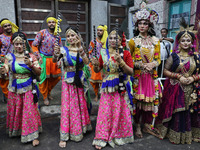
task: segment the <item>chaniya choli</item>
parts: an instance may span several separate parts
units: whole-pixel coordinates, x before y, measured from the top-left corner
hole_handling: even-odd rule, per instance
[[[24,55],[22,55],[10,53],[6,55],[6,57],[8,61],[9,73],[8,97],[7,110],[7,130],[10,137],[16,136],[20,136],[21,134],[21,142],[24,143],[32,141],[38,138],[39,136],[39,132],[43,131],[42,130],[42,127],[40,115],[38,108],[38,103],[34,103],[33,97],[34,98],[32,91],[33,87],[32,82],[33,84],[33,79],[31,75],[31,68],[28,67],[24,62],[16,61],[16,57],[24,57]],[[40,68],[40,67],[37,60],[32,53],[31,55],[30,55],[33,61],[34,67],[36,67]],[[38,88],[36,86],[37,92],[39,92]]]
[[[88,82],[86,78],[86,74],[83,70],[86,65],[84,66],[83,60],[80,56],[79,59],[79,64],[80,66],[79,71],[79,75],[81,82],[82,86],[81,88],[77,87],[74,83],[74,79],[76,71],[76,62],[77,52],[69,51],[68,47],[61,47],[61,52],[63,55],[62,61],[64,66],[62,78],[62,84],[61,105],[61,109],[60,130],[60,140],[63,141],[68,141],[69,139],[77,142],[82,140],[83,138],[83,134],[93,129],[92,128],[89,114],[88,107],[89,105],[86,103],[90,100],[88,100],[88,92],[89,86]]]
[[[101,147],[105,147],[109,142],[109,145],[113,147],[116,145],[122,145],[128,143],[132,143],[134,140],[132,124],[131,117],[131,112],[133,107],[132,104],[133,93],[132,86],[132,81],[130,76],[125,74],[123,76],[123,82],[126,88],[127,89],[120,93],[118,92],[119,82],[119,66],[112,55],[110,54],[108,49],[102,49],[101,51],[99,60],[100,64],[100,68],[103,68],[104,72],[105,72],[100,92],[101,94],[96,126],[95,137],[93,141],[93,145],[96,145]],[[123,55],[125,63],[130,67],[133,68],[133,64],[131,56],[129,51],[123,50]]]

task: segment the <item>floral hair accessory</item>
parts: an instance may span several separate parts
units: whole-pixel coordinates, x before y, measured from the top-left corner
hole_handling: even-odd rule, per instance
[[[139,20],[143,20],[142,19],[148,20],[153,23],[158,23],[159,17],[158,13],[154,10],[152,10],[149,8],[147,8],[147,6],[145,2],[142,2],[140,6],[140,8],[133,16],[134,23],[135,22]]]

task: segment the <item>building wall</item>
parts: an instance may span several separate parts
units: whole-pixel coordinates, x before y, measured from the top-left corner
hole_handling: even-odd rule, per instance
[[[1,4],[0,7],[1,12],[0,15],[0,19],[4,18],[8,18],[11,22],[16,23],[16,18],[15,11],[14,0],[0,0],[1,1],[0,4]]]
[[[94,36],[93,31],[93,25],[95,25],[96,29],[100,24],[107,25],[108,23],[107,14],[108,8],[107,10],[108,5],[107,1],[91,0],[91,13],[90,28],[91,26],[90,31],[91,34],[90,37],[92,40]]]
[[[149,0],[147,6],[148,7],[156,11],[159,15],[159,20],[158,24],[155,25],[155,29],[157,37],[159,37],[161,36],[160,31],[163,27],[168,28],[169,16],[169,6],[170,2],[165,0]],[[135,0],[134,2],[134,6],[129,8],[129,32],[130,30],[129,38],[131,38],[133,37],[133,33],[132,32],[134,28],[134,26],[132,22],[132,12],[133,12],[141,7],[140,6],[141,0]],[[192,0],[191,5],[191,9],[190,24],[194,24],[195,22],[196,11],[197,1],[199,0]]]
[[[191,13],[190,24],[195,24],[195,19],[196,15],[197,5],[198,0],[192,0],[191,5],[192,6],[191,9]]]

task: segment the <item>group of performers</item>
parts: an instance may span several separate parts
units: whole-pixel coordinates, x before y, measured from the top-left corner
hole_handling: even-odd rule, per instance
[[[63,148],[66,147],[66,142],[70,140],[78,142],[82,140],[85,132],[92,130],[89,113],[90,103],[88,73],[89,69],[91,73],[90,81],[95,92],[95,99],[97,102],[99,91],[101,93],[94,139],[92,143],[96,149],[101,149],[108,144],[112,147],[134,142],[133,121],[136,128],[135,135],[139,138],[143,138],[143,132],[149,133],[161,139],[167,137],[172,143],[179,144],[191,144],[191,141],[200,142],[200,86],[199,82],[200,76],[200,61],[199,54],[193,46],[196,42],[194,31],[183,24],[176,36],[175,47],[173,52],[167,60],[165,65],[164,74],[167,78],[165,82],[164,91],[161,91],[156,68],[160,65],[161,60],[160,55],[160,42],[154,30],[154,23],[159,20],[156,12],[148,8],[144,2],[134,16],[135,24],[134,36],[127,46],[124,33],[121,29],[113,28],[108,35],[106,25],[99,25],[97,28],[97,38],[91,41],[88,50],[84,49],[83,42],[80,34],[76,27],[69,26],[65,31],[66,41],[64,47],[61,41],[61,37],[57,36],[59,29],[56,28],[60,21],[53,17],[49,17],[47,20],[48,29],[41,30],[36,36],[31,46],[29,44],[26,36],[23,32],[17,31],[17,26],[7,19],[1,20],[1,26],[5,32],[0,36],[1,51],[0,84],[3,92],[7,98],[7,130],[10,137],[21,135],[21,143],[32,142],[33,147],[39,145],[39,134],[42,130],[42,125],[38,107],[38,92],[42,93],[45,105],[49,105],[49,100],[52,100],[51,91],[56,84],[60,81],[62,76],[61,108],[60,131],[60,139],[59,146]]]

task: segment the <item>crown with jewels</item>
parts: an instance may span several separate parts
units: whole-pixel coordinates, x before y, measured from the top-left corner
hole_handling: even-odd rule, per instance
[[[136,22],[139,20],[146,19],[144,20],[148,20],[153,23],[157,23],[159,19],[159,16],[158,13],[154,10],[149,9],[151,8],[147,8],[147,6],[145,2],[142,2],[140,6],[140,8],[133,16],[133,21]]]

